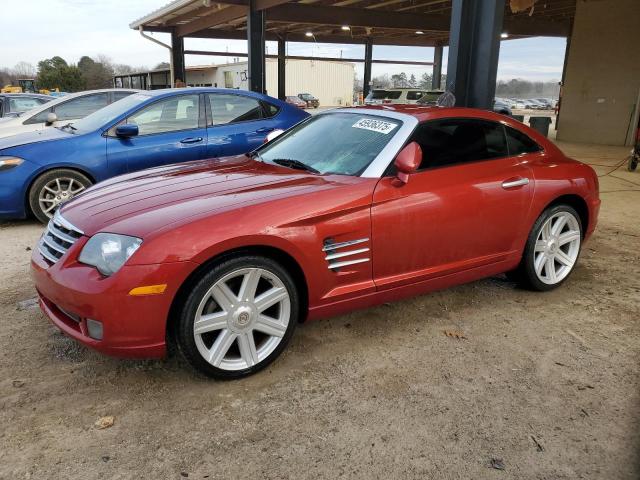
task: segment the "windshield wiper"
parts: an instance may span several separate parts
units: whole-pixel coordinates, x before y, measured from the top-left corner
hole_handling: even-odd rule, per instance
[[[61,130],[63,130],[68,128],[74,131],[77,131],[77,128],[75,127],[70,123],[67,124],[61,127],[58,128]]]
[[[298,160],[292,159],[274,159],[273,162],[280,165],[291,168],[295,169],[304,170],[313,173],[320,174],[321,172],[310,166]]]
[[[256,151],[253,151],[245,153],[245,156],[251,159],[257,160],[263,162],[263,160],[259,153]]]

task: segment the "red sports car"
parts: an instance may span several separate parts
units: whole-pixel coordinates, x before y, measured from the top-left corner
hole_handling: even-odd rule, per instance
[[[172,165],[126,175],[98,184],[61,208],[46,229],[32,257],[32,271],[43,311],[64,333],[106,354],[134,357],[161,357],[170,339],[193,366],[210,377],[238,378],[264,368],[282,352],[298,323],[407,297],[506,272],[531,289],[542,291],[558,287],[574,269],[582,244],[595,229],[600,204],[597,177],[590,167],[566,157],[556,146],[524,124],[491,112],[459,108],[396,106],[332,110],[309,118],[248,155]]]

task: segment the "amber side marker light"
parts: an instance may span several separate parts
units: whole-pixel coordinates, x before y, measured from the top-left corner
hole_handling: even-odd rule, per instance
[[[129,295],[135,296],[150,295],[163,294],[167,287],[167,284],[161,284],[157,285],[142,286],[131,289]]]

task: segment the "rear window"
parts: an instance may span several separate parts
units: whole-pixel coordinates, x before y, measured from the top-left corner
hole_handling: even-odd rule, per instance
[[[522,154],[539,152],[543,149],[533,140],[522,132],[510,127],[506,127],[507,142],[509,150],[509,154],[512,156],[522,155]]]
[[[367,98],[378,100],[387,98],[388,91],[386,90],[372,90],[374,91],[370,92]]]
[[[420,98],[424,95],[425,92],[417,91],[409,91],[407,94],[407,99],[410,100],[416,100]]]

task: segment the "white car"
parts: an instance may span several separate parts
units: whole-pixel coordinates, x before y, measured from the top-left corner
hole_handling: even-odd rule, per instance
[[[80,92],[63,96],[12,118],[4,119],[0,122],[0,138],[6,137],[22,133],[40,130],[50,126],[62,126],[84,117],[112,103],[137,92],[139,90],[113,88]]]
[[[414,88],[391,88],[387,89],[372,89],[364,100],[365,105],[396,104],[415,104],[418,100],[429,92],[429,90]]]

